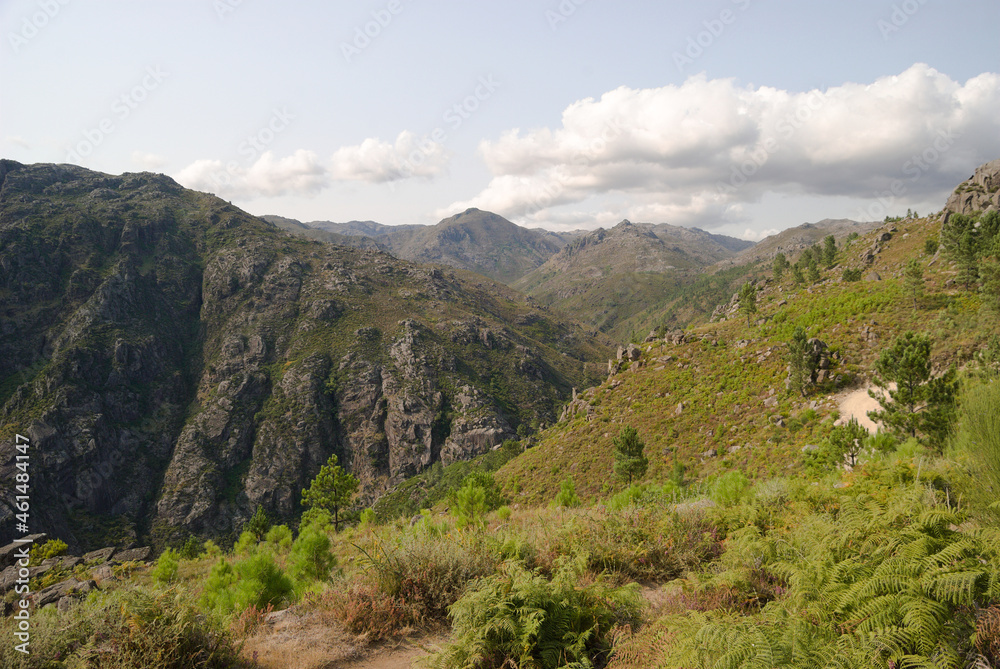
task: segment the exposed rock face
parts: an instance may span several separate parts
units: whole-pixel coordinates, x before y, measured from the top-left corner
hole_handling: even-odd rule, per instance
[[[947,217],[950,213],[968,214],[978,211],[1000,210],[1000,158],[977,167],[972,177],[958,186],[954,192],[949,196],[944,209]]]
[[[294,238],[213,197],[184,190],[168,178],[149,174],[109,176],[70,166],[27,166],[0,160],[0,384],[0,425],[30,437],[35,460],[34,518],[45,531],[79,549],[100,548],[100,537],[78,537],[79,523],[67,522],[70,513],[97,521],[114,517],[121,530],[159,542],[193,533],[212,537],[234,533],[260,504],[275,519],[298,514],[301,492],[332,453],[361,479],[364,502],[435,462],[472,457],[515,435],[518,426],[536,421],[549,423],[572,386],[589,385],[582,362],[607,359],[608,349],[496,283],[397,260],[379,251],[348,248]],[[0,434],[0,480],[10,480],[13,438]],[[10,513],[0,506],[0,540],[11,536]]]

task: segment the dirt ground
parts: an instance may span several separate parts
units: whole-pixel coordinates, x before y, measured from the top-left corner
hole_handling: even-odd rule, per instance
[[[836,424],[840,425],[845,424],[853,417],[872,434],[880,427],[867,416],[866,412],[881,409],[877,400],[869,396],[868,391],[872,389],[878,391],[877,386],[867,385],[860,389],[839,394],[833,397],[838,405],[840,416]]]
[[[414,633],[396,641],[371,644],[347,632],[331,614],[318,611],[303,613],[294,608],[279,612],[255,634],[246,641],[241,654],[266,669],[410,669],[418,658],[425,657],[448,642],[442,635]]]

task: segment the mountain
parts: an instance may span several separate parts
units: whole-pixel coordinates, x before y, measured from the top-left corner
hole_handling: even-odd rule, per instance
[[[753,246],[742,251],[732,258],[720,263],[720,267],[747,264],[755,262],[771,262],[778,252],[783,252],[791,261],[803,250],[816,244],[821,244],[824,238],[832,234],[840,244],[852,233],[859,235],[867,233],[879,226],[881,222],[859,222],[848,219],[824,219],[815,223],[805,223],[796,227],[790,228],[762,240]]]
[[[625,220],[609,230],[601,228],[571,241],[544,264],[515,283],[514,287],[537,299],[540,303],[571,313],[581,320],[620,339],[626,338],[631,328],[628,320],[641,312],[653,309],[693,278],[703,268],[724,259],[733,257],[737,251],[752,246],[752,242],[711,234],[701,230],[668,225],[634,224]]]
[[[14,481],[14,433],[31,437],[33,526],[84,548],[137,536],[161,543],[188,536],[231,536],[260,504],[276,520],[298,515],[300,492],[332,453],[361,480],[361,500],[369,500],[434,463],[468,458],[554,419],[560,403],[604,365],[608,347],[503,286],[475,274],[403,261],[381,252],[319,243],[290,235],[210,195],[186,190],[165,176],[146,173],[111,176],[68,165],[27,165],[0,160],[0,481]],[[0,531],[10,537],[12,514],[0,506]]]
[[[346,223],[335,223],[328,221],[314,221],[306,224],[277,216],[262,217],[292,232],[311,238],[357,246],[363,245],[355,239],[370,239],[397,257],[418,262],[430,262],[473,271],[509,285],[542,264],[570,240],[578,236],[579,232],[561,233],[521,227],[496,214],[472,208],[431,226],[413,225],[389,226],[370,221],[353,221]],[[340,236],[324,239],[320,230]]]
[[[363,249],[372,249],[385,250],[385,247],[370,236],[346,233],[342,234],[304,224],[296,220],[272,215],[267,215],[260,218],[280,229],[309,239]]]

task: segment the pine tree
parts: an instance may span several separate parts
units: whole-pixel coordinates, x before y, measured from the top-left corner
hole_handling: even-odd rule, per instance
[[[746,282],[741,288],[738,294],[739,308],[740,312],[746,315],[748,327],[750,324],[751,315],[757,313],[757,293],[756,289],[752,283]]]
[[[811,380],[812,371],[809,350],[808,339],[803,328],[800,326],[795,329],[791,341],[787,342],[788,350],[789,376],[789,392],[798,393],[804,396],[807,382]]]
[[[779,284],[782,280],[786,269],[788,269],[789,265],[787,258],[781,251],[776,256],[773,265],[773,272],[774,280]]]
[[[332,510],[334,517],[334,532],[339,531],[339,509],[349,503],[359,484],[357,478],[342,469],[338,464],[338,458],[334,453],[329,459],[312,482],[309,488],[302,491],[302,502],[304,506],[315,507]]]
[[[910,331],[896,338],[888,349],[883,350],[876,364],[873,382],[885,391],[886,395],[870,391],[870,395],[879,401],[882,410],[869,412],[869,417],[884,424],[889,429],[897,433],[914,437],[920,432],[928,436],[931,442],[940,445],[949,428],[955,409],[955,395],[957,391],[957,381],[954,369],[937,379],[931,379],[930,351],[931,346],[930,337]],[[896,384],[896,389],[889,389],[892,383]]]
[[[835,465],[841,465],[846,458],[850,467],[854,467],[857,463],[857,459],[863,450],[868,432],[854,417],[845,425],[834,427],[829,438],[829,452]]]
[[[828,269],[833,267],[835,263],[837,250],[836,242],[833,235],[829,235],[824,238],[823,257],[823,262]]]
[[[821,276],[817,262],[814,260],[808,265],[808,273],[807,275],[810,283],[816,283],[821,280]]]
[[[800,264],[798,262],[791,266],[792,279],[796,286],[802,285],[805,281]]]
[[[913,307],[915,310],[919,308],[919,302],[923,296],[923,287],[924,283],[923,270],[919,260],[915,258],[911,258],[907,263],[904,270],[904,281],[906,288],[906,292],[912,296],[913,302]]]
[[[625,426],[613,441],[614,447],[614,460],[613,471],[619,477],[627,480],[630,487],[634,478],[641,478],[645,473],[648,467],[648,460],[644,455],[645,444],[639,437],[637,432],[632,426]]]

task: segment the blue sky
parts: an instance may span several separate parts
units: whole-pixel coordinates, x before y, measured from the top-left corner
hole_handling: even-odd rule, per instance
[[[732,0],[685,2],[379,0],[347,3],[199,0],[146,1],[8,0],[0,6],[0,155],[23,162],[72,162],[110,173],[151,170],[169,174],[186,186],[216,193],[254,214],[278,214],[306,221],[369,219],[389,224],[432,223],[472,205],[498,212],[519,224],[560,229],[605,227],[623,219],[694,226],[750,238],[823,217],[881,218],[886,214],[940,209],[949,191],[980,163],[1000,157],[1000,4],[994,0],[938,0],[811,2]]]

